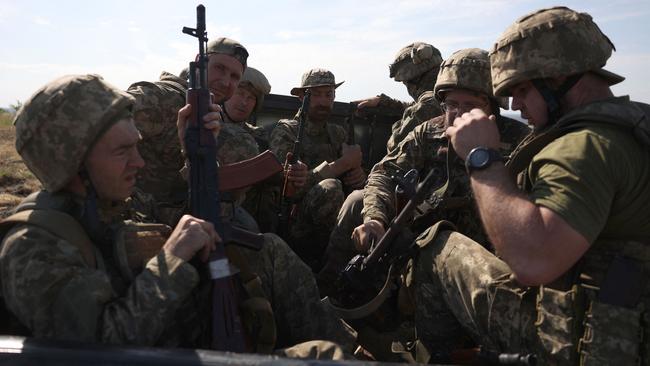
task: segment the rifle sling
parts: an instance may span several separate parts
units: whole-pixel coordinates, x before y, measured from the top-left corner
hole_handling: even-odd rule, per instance
[[[397,274],[397,269],[395,264],[391,264],[389,271],[383,286],[379,293],[371,300],[367,303],[356,308],[346,309],[348,308],[339,307],[333,304],[327,296],[320,301],[332,309],[344,320],[353,319],[361,319],[373,313],[394,293],[397,288],[394,278]]]
[[[37,226],[64,240],[77,247],[86,264],[91,268],[97,268],[95,247],[83,228],[72,216],[55,210],[46,210],[37,209],[33,210],[26,210],[20,211],[0,221],[0,238],[5,234],[4,230],[9,230],[13,225],[20,224],[27,224]]]

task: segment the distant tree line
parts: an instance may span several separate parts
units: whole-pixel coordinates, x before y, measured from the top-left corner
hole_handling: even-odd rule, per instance
[[[16,103],[11,104],[10,103],[9,108],[0,108],[0,126],[7,126],[11,125],[16,112],[19,110],[22,105],[22,101],[16,101]]]

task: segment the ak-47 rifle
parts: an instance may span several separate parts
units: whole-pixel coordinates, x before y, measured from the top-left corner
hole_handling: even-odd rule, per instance
[[[333,300],[323,299],[344,319],[359,319],[367,316],[377,310],[392,293],[393,287],[391,282],[399,265],[412,254],[415,247],[414,241],[415,237],[408,227],[413,217],[413,213],[418,205],[427,197],[444,176],[440,170],[432,169],[418,185],[414,193],[399,214],[391,222],[388,229],[380,240],[372,245],[368,254],[360,254],[351,259],[339,276],[336,286],[337,292]],[[436,190],[436,194],[443,194],[447,187],[446,183]]]
[[[291,155],[285,162],[285,174],[278,216],[278,234],[284,238],[288,237],[290,221],[294,214],[296,207],[293,197],[296,190],[292,183],[288,179],[287,170],[290,165],[297,163],[302,153],[302,143],[306,121],[309,109],[311,91],[306,88],[303,98],[298,117],[298,131]]]
[[[207,82],[207,70],[208,56],[206,55],[207,37],[205,22],[205,7],[200,4],[197,8],[197,25],[195,29],[184,27],[183,32],[199,39],[199,53],[195,61],[189,63],[189,88],[186,95],[187,101],[192,107],[192,114],[188,120],[185,136],[185,146],[189,163],[189,210],[192,215],[212,223],[222,239],[223,243],[235,243],[259,250],[263,242],[263,236],[245,231],[221,222],[220,217],[221,213],[219,195],[216,139],[210,130],[205,128],[203,118],[209,111],[211,97]],[[246,342],[238,307],[237,282],[236,270],[229,262],[225,252],[224,245],[220,244],[210,253],[208,268],[212,284],[211,348],[218,350],[240,352],[245,352]]]

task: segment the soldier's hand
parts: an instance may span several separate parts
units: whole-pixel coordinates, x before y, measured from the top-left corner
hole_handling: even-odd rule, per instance
[[[286,169],[285,171],[285,175],[287,179],[295,188],[299,188],[305,185],[307,181],[308,175],[308,169],[307,165],[302,162],[298,160],[295,164],[285,164]],[[292,160],[292,152],[288,152],[286,156],[287,161]]]
[[[449,126],[446,130],[446,134],[449,138],[455,151],[461,159],[465,159],[471,150],[479,146],[489,148],[498,149],[500,145],[500,137],[496,123],[496,118],[493,114],[489,116],[480,109],[476,108],[469,111],[454,119],[453,126]]]
[[[343,175],[342,179],[345,186],[355,189],[363,188],[366,182],[366,176],[365,172],[361,166],[356,168],[348,171]]]
[[[352,102],[354,103],[358,103],[357,105],[357,109],[362,109],[368,107],[377,107],[379,104],[380,100],[380,96],[376,96],[364,99],[355,101]]]
[[[210,251],[216,249],[216,244],[222,241],[211,223],[194,217],[189,215],[184,215],[181,219],[164,245],[163,250],[180,258],[186,261],[191,260],[197,253],[202,261],[207,261]]]
[[[352,145],[348,145],[343,142],[341,150],[341,157],[339,158],[343,163],[343,164],[347,169],[345,170],[350,170],[361,166],[362,162],[362,154],[360,146],[356,144]]]
[[[207,129],[211,130],[216,139],[221,128],[221,107],[216,104],[210,104],[209,108],[210,112],[203,116],[204,125]],[[180,141],[181,147],[185,150],[185,136],[188,120],[192,112],[192,105],[187,104],[178,111],[177,122],[177,131]]]
[[[373,239],[377,241],[384,235],[385,231],[383,224],[377,220],[369,220],[369,221],[355,228],[352,234],[352,238],[355,244],[355,249],[360,253],[367,253],[370,248],[371,242]]]

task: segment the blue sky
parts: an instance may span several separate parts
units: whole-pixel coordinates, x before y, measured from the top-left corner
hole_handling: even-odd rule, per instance
[[[496,39],[515,19],[533,10],[559,4],[554,2],[529,0],[443,1],[408,0],[404,1],[206,1],[208,37],[227,36],[241,41],[250,52],[249,64],[263,71],[271,82],[273,93],[286,94],[298,83],[303,72],[313,67],[324,67],[334,72],[338,80],[347,81],[337,90],[337,100],[348,101],[383,93],[405,100],[409,99],[404,87],[388,78],[388,65],[400,48],[414,41],[428,42],[440,49],[444,58],[460,48],[477,47],[489,50]],[[196,40],[181,33],[182,26],[195,26],[195,7],[198,3],[165,0],[149,1],[59,1],[0,0],[0,29],[2,48],[0,59],[0,108],[19,100],[24,101],[39,87],[58,76],[75,73],[97,73],[118,87],[124,88],[136,81],[157,79],[162,70],[178,73],[196,53]],[[629,78],[614,89],[615,94],[629,94],[634,99],[650,103],[650,74],[647,70],[650,63],[650,1],[568,1],[561,4],[591,14],[604,32],[616,44],[617,51],[610,60],[607,68]]]

